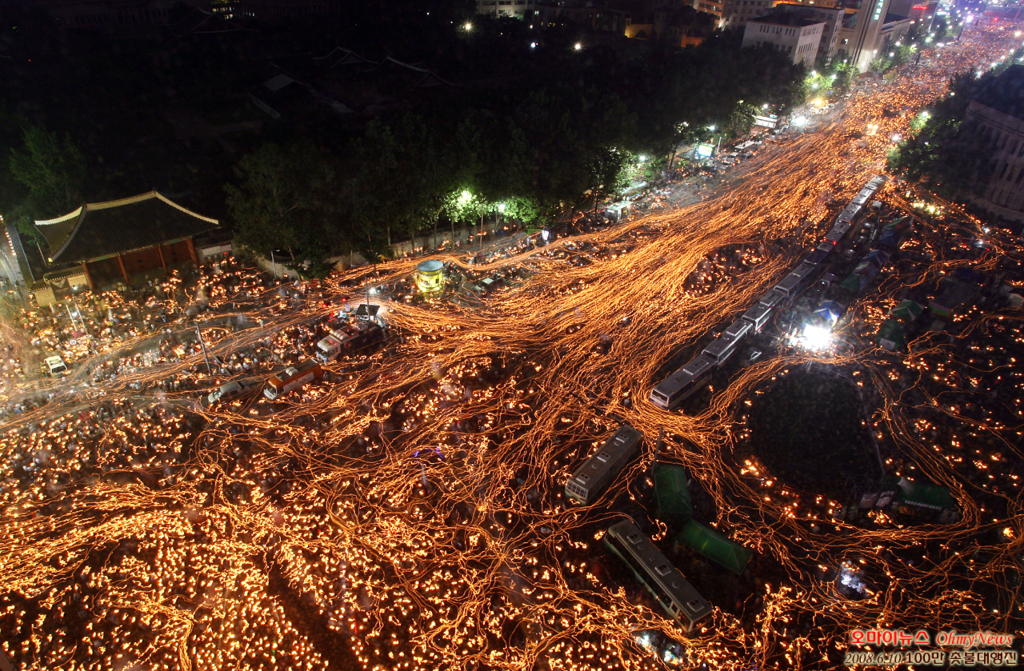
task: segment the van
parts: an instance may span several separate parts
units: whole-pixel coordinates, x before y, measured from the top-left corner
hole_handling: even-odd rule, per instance
[[[47,367],[48,373],[51,377],[56,377],[66,373],[68,369],[64,361],[60,355],[55,355],[45,359],[45,363]]]

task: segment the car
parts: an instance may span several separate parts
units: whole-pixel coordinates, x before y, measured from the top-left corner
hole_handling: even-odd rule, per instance
[[[44,360],[47,367],[48,374],[53,377],[56,377],[68,372],[67,366],[63,359],[60,355],[55,355],[50,357],[49,357]]]
[[[209,394],[207,398],[209,406],[222,402],[227,402],[241,397],[256,389],[246,381],[233,381],[223,385]]]

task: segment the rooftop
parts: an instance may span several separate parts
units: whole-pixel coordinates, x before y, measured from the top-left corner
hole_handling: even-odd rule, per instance
[[[35,226],[46,240],[51,263],[84,262],[191,237],[207,232],[220,226],[216,220],[203,217],[171,201],[155,191],[146,194],[118,200],[84,205],[66,215],[50,220],[35,222]]]
[[[817,20],[789,12],[776,10],[751,20],[747,23],[753,23],[775,25],[791,27],[806,27],[823,23],[823,21]]]

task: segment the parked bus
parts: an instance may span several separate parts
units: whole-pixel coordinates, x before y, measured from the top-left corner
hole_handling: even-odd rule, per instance
[[[650,399],[656,406],[666,409],[673,409],[683,401],[697,391],[710,376],[716,365],[716,360],[702,353],[660,383],[652,390]]]
[[[589,457],[567,482],[564,489],[566,496],[581,504],[591,503],[616,476],[637,451],[643,438],[642,434],[628,424],[623,424],[613,435],[609,437],[599,451]]]
[[[651,540],[647,538],[633,522],[627,519],[617,523],[608,529],[603,539],[606,546],[629,566],[635,577],[657,600],[667,614],[681,622],[687,631],[691,631],[696,624],[711,615],[713,608],[672,564],[665,557]]]

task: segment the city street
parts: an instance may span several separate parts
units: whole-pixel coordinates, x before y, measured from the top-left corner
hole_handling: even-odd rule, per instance
[[[646,213],[537,246],[496,241],[491,259],[478,264],[474,246],[435,257],[478,279],[501,272],[508,284],[477,300],[402,301],[420,257],[352,269],[299,291],[229,262],[198,277],[205,291],[145,327],[141,309],[127,322],[139,332],[94,339],[62,380],[8,373],[0,438],[0,500],[5,532],[0,544],[0,631],[18,669],[659,669],[667,658],[639,642],[639,631],[679,643],[685,669],[837,669],[853,627],[1020,631],[1024,512],[1020,508],[1022,391],[1014,351],[1024,340],[1022,313],[993,298],[899,351],[877,346],[878,327],[910,287],[930,287],[962,267],[1024,287],[1022,242],[949,206],[941,219],[910,210],[920,195],[891,178],[877,193],[876,231],[866,232],[843,267],[852,273],[884,225],[913,212],[917,222],[878,280],[847,308],[831,350],[813,351],[790,345],[779,321],[766,328],[763,352],[712,377],[709,390],[674,412],[650,403],[650,389],[752,305],[822,241],[839,211],[883,168],[894,134],[905,134],[912,115],[943,92],[951,74],[994,62],[1021,44],[1012,26],[979,25],[960,41],[932,50],[892,82],[863,79],[847,99],[803,129],[767,143],[705,186],[669,184]],[[961,513],[950,525],[912,524],[877,513],[855,521],[839,512],[849,502],[784,481],[758,455],[753,427],[760,396],[794,371],[824,371],[854,388],[869,441],[869,466],[946,486]],[[686,467],[702,521],[755,553],[742,577],[674,549],[665,523],[653,519],[640,525],[716,609],[689,634],[663,612],[601,543],[607,527],[653,504],[647,475],[662,431],[657,461]],[[356,305],[380,303],[389,334],[383,345],[322,364],[329,378],[271,400],[259,393],[210,407],[199,399],[230,379],[260,380],[312,357],[331,311]],[[624,421],[646,436],[642,449],[606,493],[590,506],[573,505],[562,492],[569,475]],[[5,359],[28,358],[37,329],[4,323]],[[843,562],[858,562],[871,588],[854,600],[836,588]],[[757,420],[778,429],[801,418],[762,411]]]

